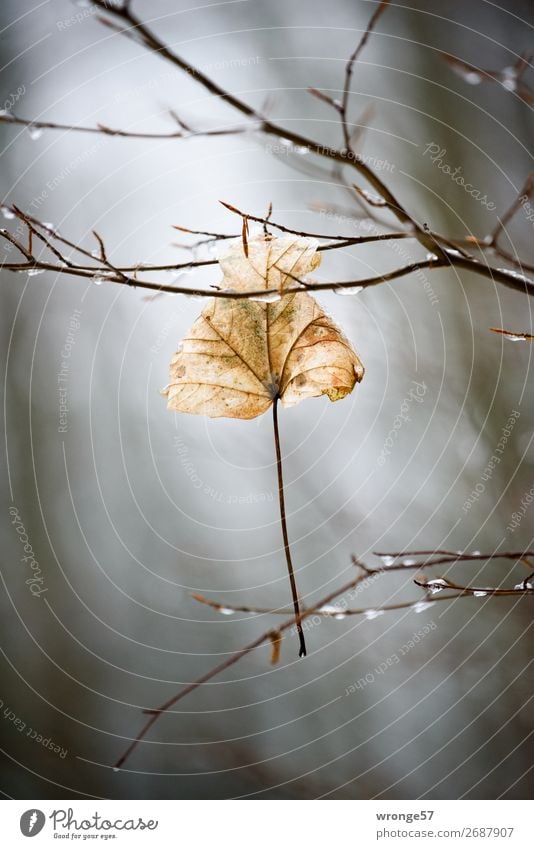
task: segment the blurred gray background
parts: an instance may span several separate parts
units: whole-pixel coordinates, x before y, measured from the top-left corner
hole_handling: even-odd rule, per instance
[[[365,619],[328,620],[308,630],[309,657],[297,660],[295,638],[284,640],[280,665],[271,668],[266,646],[190,696],[159,721],[120,773],[110,768],[144,721],[141,715],[276,622],[276,616],[222,615],[191,600],[194,591],[228,604],[286,605],[289,592],[279,526],[271,416],[251,421],[212,420],[168,413],[159,391],[167,382],[169,360],[203,302],[174,295],[148,299],[145,292],[48,273],[36,277],[3,272],[1,314],[7,456],[3,516],[1,686],[2,792],[13,798],[374,798],[527,798],[532,789],[531,599],[467,599]],[[323,292],[319,300],[350,336],[367,370],[363,383],[342,403],[311,400],[280,414],[289,527],[300,592],[309,605],[351,577],[351,553],[377,564],[370,552],[434,547],[487,551],[531,548],[533,505],[512,534],[507,528],[533,483],[531,345],[514,344],[489,332],[491,325],[531,331],[531,301],[480,277],[437,270],[425,279],[411,276],[346,298]],[[513,92],[494,84],[469,85],[442,62],[441,50],[484,68],[503,68],[533,46],[533,3],[514,0],[506,4],[414,0],[409,7],[392,3],[355,70],[351,118],[375,104],[361,151],[387,163],[379,173],[419,219],[452,236],[489,233],[532,169],[529,107]],[[221,198],[260,216],[273,201],[275,220],[300,229],[351,235],[363,232],[361,222],[320,213],[331,204],[354,211],[353,196],[314,171],[312,157],[269,150],[276,142],[253,134],[216,139],[146,141],[50,130],[36,139],[26,129],[2,125],[1,197],[56,225],[63,234],[93,249],[92,228],[103,234],[113,263],[177,262],[188,257],[172,224],[234,233],[240,222],[217,203]],[[198,128],[233,122],[236,117],[185,74],[100,24],[88,6],[61,0],[3,0],[0,9],[1,102],[25,87],[13,111],[27,118],[165,132],[173,129],[169,106]],[[212,4],[134,0],[133,9],[181,55],[258,107],[269,94],[272,118],[334,146],[341,142],[335,113],[306,92],[311,85],[339,97],[344,65],[376,5],[366,0],[242,0]],[[421,249],[405,241],[326,254],[317,279],[354,279],[422,256]],[[375,606],[422,597],[409,572],[381,578],[350,604]],[[469,563],[450,572],[458,581],[513,585],[526,576],[526,568],[501,561],[485,568]],[[47,593],[34,598],[25,582],[29,573],[9,509],[15,505],[41,567]],[[462,171],[497,208],[492,212],[458,186],[423,153],[430,142],[446,149],[443,160]],[[462,507],[479,482],[513,411],[520,413],[497,468],[469,510]],[[520,212],[502,242],[532,262],[532,223]],[[67,427],[60,433],[58,379],[66,341],[70,344]],[[383,446],[407,397],[410,412],[387,455]],[[220,278],[216,268],[180,279],[209,285]],[[397,662],[389,661],[425,625],[427,633]],[[374,680],[346,696],[346,690],[365,675]],[[413,401],[414,380],[423,386],[421,403]]]

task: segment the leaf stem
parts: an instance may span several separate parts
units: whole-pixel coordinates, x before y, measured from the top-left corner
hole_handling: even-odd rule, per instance
[[[286,560],[292,594],[293,605],[296,618],[296,623],[300,646],[299,651],[299,657],[306,656],[307,652],[303,631],[300,619],[301,616],[297,589],[292,562],[287,528],[285,508],[283,474],[278,422],[278,395],[273,400],[273,422],[277,464],[278,486],[280,514],[283,540]]]

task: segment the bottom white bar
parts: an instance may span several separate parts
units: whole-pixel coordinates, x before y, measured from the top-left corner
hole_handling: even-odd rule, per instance
[[[72,844],[168,848],[183,846],[211,849],[219,844],[230,845],[234,849],[271,849],[275,846],[288,846],[290,842],[303,849],[310,845],[339,843],[364,849],[370,846],[421,849],[445,847],[497,847],[526,849],[534,844],[529,814],[530,803],[525,801],[361,801],[175,801],[171,800],[35,801],[10,801],[1,802],[0,813],[2,846],[11,847],[27,846],[44,847]],[[33,837],[36,844],[28,844]]]

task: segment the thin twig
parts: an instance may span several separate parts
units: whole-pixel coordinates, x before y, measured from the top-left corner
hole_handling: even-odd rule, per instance
[[[439,549],[432,550],[409,550],[401,552],[372,552],[387,564],[386,568],[396,565],[397,568],[414,570],[447,563],[457,563],[473,561],[490,561],[502,559],[513,560],[518,562],[527,557],[534,557],[534,551],[491,552],[491,553],[450,551]],[[395,564],[396,560],[401,560],[399,564]],[[416,561],[412,558],[421,558]],[[409,563],[402,561],[408,559]]]
[[[534,341],[534,335],[530,333],[526,332],[522,332],[512,331],[501,328],[490,327],[490,331],[503,335],[513,341],[518,341],[522,340],[529,341]]]
[[[347,149],[339,150],[326,146],[279,126],[262,115],[238,97],[224,90],[214,81],[182,59],[163,43],[132,12],[129,4],[111,6],[104,0],[92,0],[94,6],[114,15],[127,24],[128,29],[120,29],[121,33],[135,40],[192,76],[210,93],[222,99],[246,117],[255,119],[263,132],[288,140],[292,144],[302,147],[339,165],[347,165],[357,170],[378,193],[386,205],[403,224],[409,226],[411,233],[427,250],[435,252],[440,262],[433,264],[434,268],[447,264],[490,278],[518,291],[534,294],[534,283],[521,275],[505,269],[495,269],[484,263],[464,257],[459,251],[442,248],[435,236],[417,223],[373,170],[367,166],[362,157]],[[180,292],[179,288],[151,286],[159,291]],[[384,276],[375,282],[384,282],[388,277]],[[109,19],[102,19],[106,23],[110,23]],[[381,3],[380,9],[387,4]],[[407,272],[401,271],[400,276]]]
[[[286,560],[292,595],[295,618],[299,640],[299,658],[306,655],[306,646],[300,618],[300,613],[299,600],[292,561],[286,519],[284,489],[282,460],[280,444],[278,418],[278,395],[273,399],[273,423],[276,454],[278,485],[279,505],[284,549]]]
[[[455,594],[445,597],[431,598],[427,593],[422,599],[375,607],[352,608],[329,606],[314,609],[314,615],[341,620],[348,616],[363,616],[367,614],[378,615],[385,612],[417,608],[421,604],[430,601],[439,601],[455,599]],[[199,594],[193,593],[192,598],[198,602],[224,613],[239,613],[263,615],[291,615],[292,611],[286,608],[268,608],[246,605],[234,605],[210,600]]]
[[[366,164],[361,156],[347,149],[340,150],[323,145],[313,140],[278,125],[264,116],[240,98],[225,90],[217,83],[197,68],[192,66],[173,51],[164,43],[127,7],[109,7],[104,0],[92,0],[93,5],[116,16],[130,26],[120,32],[140,42],[150,50],[190,75],[211,94],[223,100],[243,115],[258,122],[258,127],[263,133],[283,139],[298,147],[305,148],[316,154],[356,169],[384,199],[399,221],[413,228],[414,235],[427,250],[436,249],[423,229],[397,200],[391,191],[371,168]],[[438,255],[444,259],[437,248]]]
[[[430,592],[443,589],[447,589],[454,590],[460,597],[465,595],[477,597],[494,596],[522,596],[534,594],[534,587],[528,586],[528,580],[513,588],[503,588],[471,586],[465,586],[458,584],[449,579],[440,577],[435,579],[430,580],[415,578],[414,583],[418,586]]]
[[[115,767],[119,769],[145,736],[161,714],[166,712],[179,701],[202,685],[233,665],[260,646],[271,639],[272,629],[270,629],[240,650],[185,687],[177,694],[156,709],[143,711],[149,714],[149,718],[139,733],[116,763]],[[292,617],[276,628],[280,635],[295,625],[300,623],[315,613],[317,609],[326,605],[337,597],[353,589],[372,573],[366,566],[353,558],[353,563],[358,569],[356,576],[344,585],[325,596],[315,607],[301,612],[298,620]]]
[[[500,235],[508,223],[514,216],[520,207],[523,205],[525,198],[529,199],[534,191],[534,170],[528,175],[524,184],[517,197],[511,205],[499,219],[496,227],[486,245],[493,248],[497,246],[498,240]]]
[[[197,679],[185,687],[178,693],[155,710],[146,710],[145,713],[149,714],[149,718],[138,734],[132,741],[126,750],[116,763],[115,767],[120,768],[145,736],[160,716],[193,691],[219,674],[232,666],[257,648],[271,639],[272,629],[270,629],[257,638]],[[340,595],[351,590],[367,577],[369,571],[363,566],[357,575],[343,586],[331,592],[318,603],[316,607],[301,612],[297,621],[294,616],[277,627],[277,633],[282,634],[297,624],[299,624],[312,615],[318,607],[324,606]]]
[[[130,267],[117,267],[117,277],[105,268],[70,265],[62,266],[38,260],[27,252],[26,248],[4,229],[0,229],[0,235],[9,241],[21,251],[28,261],[27,263],[0,263],[0,268],[13,271],[24,271],[34,268],[87,278],[93,278],[103,272],[107,274],[107,282],[123,284],[169,294],[181,294],[198,297],[223,297],[235,299],[253,298],[264,294],[264,290],[240,292],[173,286],[150,281],[141,281],[133,277],[126,276],[126,272],[166,270],[176,270],[217,264],[218,260],[196,261],[169,266],[149,267],[136,266]],[[411,263],[373,277],[347,281],[317,282],[305,284],[310,290],[321,291],[332,291],[345,288],[367,288],[385,283],[425,269],[442,269],[451,266],[461,268],[501,283],[509,288],[534,296],[534,281],[503,269],[497,269],[466,259],[459,254],[455,256],[445,249],[445,262],[434,256],[429,259]],[[284,294],[290,294],[301,290],[301,286],[285,288]]]
[[[160,716],[192,692],[238,662],[264,643],[271,641],[273,632],[272,627],[254,640],[184,688],[157,708],[143,711],[150,716],[116,764],[116,768],[120,768],[137,747]],[[314,615],[320,614],[322,608],[326,607],[337,598],[351,591],[363,581],[374,575],[394,571],[399,571],[409,568],[421,568],[416,564],[409,566],[399,563],[377,569],[370,568],[354,557],[353,563],[357,570],[356,576],[344,585],[332,591],[311,608],[301,610],[299,616],[292,616],[276,628],[276,634],[280,635]],[[449,562],[453,559],[484,559],[489,560],[501,557],[518,560],[534,556],[534,552],[509,552],[498,554],[466,555],[440,550],[405,552],[378,556],[402,557],[408,554],[417,555],[444,554],[448,555],[448,559],[425,564],[430,566],[441,562]],[[476,592],[486,592],[485,588],[470,588],[457,585],[459,589],[454,588],[455,596],[440,596],[439,600],[447,601],[462,596],[472,595]],[[531,595],[534,590],[528,586],[523,590],[516,589],[502,593],[488,593],[492,595],[513,595],[520,596]],[[425,588],[430,593],[433,587],[432,582],[427,582],[431,585]],[[411,602],[406,605],[411,607],[418,602]],[[202,596],[195,598],[206,603]],[[430,601],[428,594],[422,601]],[[274,613],[282,611],[274,610],[265,612]],[[431,598],[433,602],[439,598]]]
[[[12,114],[0,115],[0,123],[18,126],[24,126],[32,129],[41,130],[70,131],[68,132],[96,134],[122,138],[155,140],[186,139],[200,137],[214,137],[243,134],[251,131],[255,127],[248,125],[224,128],[219,128],[200,130],[161,132],[157,133],[129,131],[110,127],[103,124],[97,124],[96,126],[74,125],[59,122],[41,121],[23,118]]]
[[[348,107],[351,88],[352,77],[355,63],[357,62],[366,44],[380,17],[389,3],[389,0],[382,0],[375,10],[365,30],[359,43],[350,57],[346,66],[342,100],[339,106],[345,146],[347,150],[351,150],[351,143],[350,132],[348,126]]]
[[[413,234],[405,232],[407,231],[350,237],[343,235],[335,235],[297,230],[273,221],[269,217],[263,218],[242,211],[228,202],[220,201],[223,206],[231,212],[246,218],[250,221],[264,225],[268,224],[281,232],[304,238],[313,238],[327,240],[335,243],[331,245],[321,245],[320,250],[325,250],[383,240],[410,238],[414,238]],[[198,231],[189,231],[184,228],[179,227],[175,229],[182,229],[186,232],[190,232],[198,235],[215,236],[220,239],[227,238],[235,238],[235,236],[224,235]]]
[[[513,67],[507,67],[496,71],[482,69],[468,63],[449,53],[441,53],[441,57],[445,60],[452,70],[464,79],[474,83],[485,81],[501,84],[506,90],[516,93],[518,97],[530,105],[534,104],[534,92],[530,86],[521,80],[527,69],[531,66],[532,54],[524,53],[520,56]]]

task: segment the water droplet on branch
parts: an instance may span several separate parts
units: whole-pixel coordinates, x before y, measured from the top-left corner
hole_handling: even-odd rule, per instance
[[[482,80],[482,76],[476,72],[470,71],[462,75],[464,80],[469,84],[474,85],[479,85]]]
[[[42,128],[31,125],[29,125],[27,129],[30,139],[34,141],[38,140],[42,136],[43,132]]]
[[[382,207],[387,206],[387,201],[379,196],[372,193],[365,189],[359,188],[358,191],[371,205],[376,206]],[[414,226],[409,221],[410,227]]]
[[[276,290],[269,290],[264,293],[258,295],[250,296],[249,300],[257,302],[273,303],[281,300],[281,294]]]
[[[382,561],[385,566],[390,566],[394,564],[396,558],[394,556],[390,555],[382,555],[381,558]]]
[[[431,594],[436,594],[440,592],[447,586],[447,582],[441,578],[437,578],[427,582],[426,587]]]
[[[518,280],[527,284],[531,282],[527,277],[520,272],[512,269],[502,268],[498,268],[497,271],[501,272],[514,279]]]
[[[424,611],[433,606],[436,603],[432,601],[418,601],[411,607],[415,613],[420,613]]]
[[[92,279],[95,285],[100,285],[114,278],[115,276],[114,272],[108,272],[102,271],[104,272],[99,272],[93,275]]]
[[[501,83],[503,87],[509,91],[515,91],[517,88],[517,72],[515,68],[511,67],[505,67],[502,72],[502,78]]]
[[[384,614],[384,610],[374,609],[368,609],[363,614],[365,619],[372,620]]]
[[[353,286],[338,287],[333,290],[336,295],[342,296],[355,295],[362,291],[364,287],[357,285]]]

